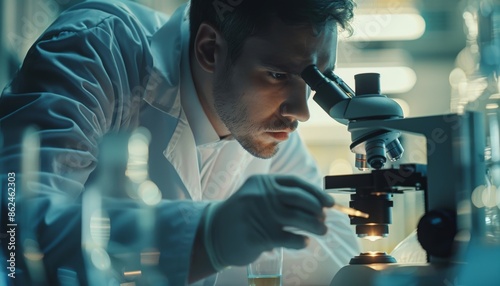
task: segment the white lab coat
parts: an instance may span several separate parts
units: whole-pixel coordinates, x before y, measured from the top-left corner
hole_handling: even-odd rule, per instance
[[[62,271],[75,273],[81,270],[81,259],[79,255],[69,259],[64,254],[79,252],[79,200],[96,165],[98,139],[107,132],[119,130],[130,130],[139,125],[147,127],[152,133],[150,156],[150,177],[158,184],[164,199],[155,208],[157,232],[153,233],[155,245],[145,245],[161,252],[159,267],[167,277],[169,285],[186,285],[192,243],[197,225],[206,200],[218,200],[227,198],[253,173],[280,173],[295,174],[321,187],[322,181],[313,159],[296,133],[283,143],[277,155],[268,161],[252,157],[234,140],[219,140],[205,116],[197,99],[189,70],[188,51],[189,34],[186,7],[182,7],[170,18],[134,3],[115,1],[89,1],[74,7],[60,16],[38,40],[29,52],[22,68],[0,97],[0,126],[4,139],[4,146],[1,152],[2,176],[13,168],[19,172],[20,157],[19,146],[22,129],[33,124],[37,125],[41,139],[41,168],[36,203],[38,215],[32,224],[42,229],[39,241],[49,273],[60,277]],[[328,285],[334,273],[358,252],[358,245],[346,216],[331,210],[326,220],[330,226],[328,235],[318,241],[314,239],[307,250],[285,252],[284,285]],[[134,236],[139,236],[141,207],[133,201],[116,198],[108,203],[111,226],[111,240],[126,246],[127,252],[138,253],[146,247],[133,241]],[[217,285],[245,285],[244,268],[223,270]],[[198,285],[211,285],[215,279],[214,275]],[[190,205],[185,200],[200,201]],[[140,263],[137,258],[130,263]]]

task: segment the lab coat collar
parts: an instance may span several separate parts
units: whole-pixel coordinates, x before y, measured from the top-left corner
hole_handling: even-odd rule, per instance
[[[144,100],[154,107],[174,117],[179,117],[181,110],[181,103],[178,95],[179,91],[180,77],[180,66],[182,46],[182,26],[188,26],[186,11],[188,10],[184,4],[177,9],[167,22],[154,34],[151,40],[151,52],[154,59],[153,67],[149,74],[149,78],[145,90]],[[189,37],[189,32],[188,35],[183,35]]]
[[[180,117],[182,107],[186,114],[187,119],[194,135],[196,146],[219,141],[219,137],[207,117],[202,107],[195,90],[190,67],[189,52],[189,23],[187,17],[188,5],[183,5],[177,9],[168,21],[153,35],[151,45],[152,54],[154,55],[154,66],[148,83],[146,89],[145,101],[154,107],[174,117]]]
[[[199,170],[192,166],[198,166],[198,161],[194,137],[183,109],[181,105],[180,92],[181,59],[182,57],[183,43],[189,43],[189,25],[186,14],[188,10],[186,4],[177,9],[168,21],[153,36],[151,42],[151,50],[154,60],[152,73],[147,84],[144,99],[147,103],[178,120],[175,126],[166,126],[163,128],[174,128],[174,131],[163,154],[176,170],[179,176],[186,188],[192,200],[201,200],[201,187]]]

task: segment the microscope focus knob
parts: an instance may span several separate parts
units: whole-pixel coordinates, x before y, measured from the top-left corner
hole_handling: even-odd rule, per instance
[[[456,217],[454,213],[446,210],[434,210],[426,213],[420,220],[417,229],[417,237],[423,249],[426,250],[429,255],[439,257],[449,257],[452,253],[454,239],[457,232]]]

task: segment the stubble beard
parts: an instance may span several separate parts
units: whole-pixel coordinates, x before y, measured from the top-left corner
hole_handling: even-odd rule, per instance
[[[263,142],[256,136],[262,133],[263,128],[255,123],[250,122],[248,118],[248,109],[242,101],[242,95],[231,93],[232,85],[230,69],[226,69],[223,73],[215,75],[213,92],[214,98],[214,108],[220,118],[230,132],[234,139],[238,141],[243,148],[253,156],[264,159],[268,159],[274,156],[278,150],[278,142],[266,143]]]

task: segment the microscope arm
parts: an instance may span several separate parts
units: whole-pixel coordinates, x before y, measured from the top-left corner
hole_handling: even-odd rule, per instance
[[[350,122],[347,129],[351,132],[356,132],[366,130],[372,130],[376,128],[394,131],[402,131],[424,135],[427,140],[427,172],[429,188],[435,189],[435,197],[431,201],[429,207],[441,207],[456,203],[451,201],[457,188],[466,186],[464,191],[468,192],[484,182],[484,167],[478,168],[484,165],[484,143],[481,136],[482,132],[482,118],[474,112],[469,112],[465,114],[451,114],[400,119],[362,121]],[[475,140],[465,140],[465,138],[472,138]],[[465,198],[470,200],[470,195]],[[448,191],[451,195],[445,195]]]
[[[400,131],[420,134],[426,137],[427,169],[426,211],[445,210],[457,215],[457,230],[464,229],[470,230],[472,237],[482,236],[484,231],[484,216],[480,213],[481,209],[471,207],[470,200],[472,191],[477,187],[485,183],[484,146],[484,133],[481,113],[468,112],[464,114],[451,114],[400,119],[378,120],[350,122],[347,129],[351,132],[359,132],[380,128],[393,131]]]

